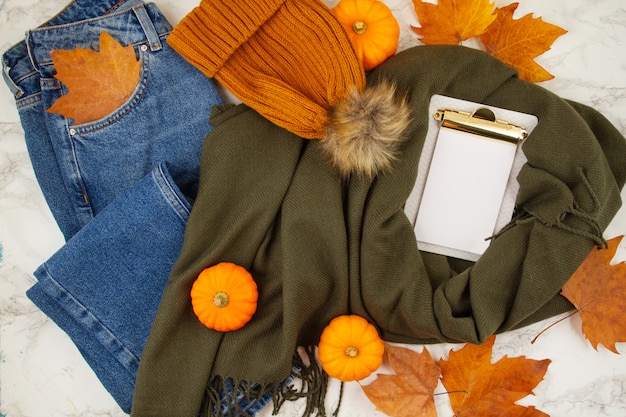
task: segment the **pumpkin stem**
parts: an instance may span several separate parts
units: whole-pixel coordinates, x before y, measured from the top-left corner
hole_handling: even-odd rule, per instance
[[[219,292],[217,293],[216,293],[213,300],[215,305],[220,308],[226,307],[227,306],[229,302],[229,298],[227,293],[223,292]]]
[[[365,33],[367,29],[367,25],[364,21],[360,20],[357,20],[353,23],[352,28],[353,30],[356,34],[361,35]]]
[[[354,358],[358,356],[359,352],[358,348],[357,348],[353,346],[350,346],[346,348],[345,351],[346,356],[350,358]]]

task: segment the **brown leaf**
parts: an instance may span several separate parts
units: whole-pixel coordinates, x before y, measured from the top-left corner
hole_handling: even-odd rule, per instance
[[[422,353],[417,353],[409,349],[385,344],[385,353],[391,366],[396,374],[392,375],[386,375],[378,374],[377,380],[366,386],[362,386],[363,391],[378,410],[390,416],[399,417],[437,417],[433,394],[440,375],[439,367],[434,363],[428,349],[423,349]]]
[[[495,363],[491,363],[492,348],[496,337],[492,336],[481,345],[468,344],[458,351],[451,351],[448,360],[440,360],[440,367],[443,375],[442,382],[448,392],[454,412],[456,417],[498,417],[502,416],[515,417],[546,417],[546,414],[532,407],[525,407],[514,403],[532,393],[533,388],[542,380],[551,361],[547,359],[541,361],[528,359],[523,356],[515,358],[504,357]]]
[[[549,50],[554,41],[560,36],[568,32],[555,25],[545,22],[540,18],[533,18],[530,13],[517,20],[513,20],[513,15],[519,3],[513,3],[507,6],[496,9],[497,18],[480,37],[486,51],[519,71],[519,78],[534,82],[546,81],[555,77],[534,61],[535,58]]]
[[[121,106],[132,94],[139,81],[140,73],[140,64],[136,58],[132,45],[124,47],[106,32],[101,32],[100,37],[99,52],[90,48],[86,49],[79,47],[73,50],[52,50],[51,55],[56,73],[55,78],[62,82],[68,89],[69,93],[57,99],[47,111],[53,113],[61,114],[65,117],[73,119],[74,124],[86,123],[102,118]]]
[[[595,349],[601,344],[614,353],[618,353],[615,343],[626,341],[626,263],[620,263],[611,267],[611,261],[623,236],[619,236],[608,241],[608,247],[604,249],[594,248],[585,260],[563,287],[562,294],[577,308],[582,320],[582,331]]]
[[[414,32],[420,35],[420,41],[425,44],[450,44],[454,45],[470,38],[480,36],[497,17],[493,14],[494,6],[489,0],[438,0],[437,5],[419,0],[412,0],[421,27],[410,27]]]

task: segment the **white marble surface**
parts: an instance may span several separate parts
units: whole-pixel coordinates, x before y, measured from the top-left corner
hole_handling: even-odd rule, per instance
[[[0,417],[124,416],[65,334],[26,298],[25,291],[35,282],[31,272],[63,244],[62,238],[48,210],[34,177],[24,143],[22,131],[12,96],[3,84],[0,91]],[[516,16],[531,13],[570,31],[555,42],[552,49],[537,60],[557,77],[542,85],[562,96],[591,105],[607,116],[626,135],[626,3],[620,0],[521,0]],[[511,357],[523,355],[536,359],[550,358],[552,362],[544,381],[537,386],[535,394],[520,401],[526,405],[533,405],[553,417],[622,417],[626,415],[626,356],[612,353],[601,347],[596,352],[581,334],[579,317],[575,316],[554,327],[532,344],[533,338],[554,319],[498,336],[494,350],[494,359],[507,355]],[[25,30],[35,27],[51,17],[65,5],[65,0],[0,0],[0,49],[4,51],[22,38]],[[347,384],[340,416],[382,416],[367,400],[356,383]],[[407,27],[417,23],[410,0],[387,0],[402,26],[401,49],[420,43]],[[176,23],[197,4],[198,0],[156,0],[157,4],[172,23]],[[626,209],[622,209],[605,234],[608,238],[626,233]],[[443,395],[437,397],[439,417],[452,416],[447,397]],[[436,359],[446,355],[451,345],[436,345],[427,347]],[[328,410],[333,411],[339,385],[332,383],[330,388]],[[295,416],[302,404],[287,404],[280,415]],[[625,241],[614,260],[626,260]],[[620,343],[617,349],[626,354],[626,344]],[[261,412],[262,417],[272,415],[269,408]],[[498,6],[505,6],[509,1],[495,1]]]

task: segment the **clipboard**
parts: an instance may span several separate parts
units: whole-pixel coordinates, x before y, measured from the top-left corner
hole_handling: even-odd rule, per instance
[[[537,118],[531,115],[443,96],[436,95],[431,98],[429,128],[419,164],[418,174],[414,188],[405,206],[405,212],[413,224],[418,245],[417,249],[473,261],[477,261],[490,244],[489,239],[511,220],[519,187],[516,177],[526,159],[520,146],[537,124]]]

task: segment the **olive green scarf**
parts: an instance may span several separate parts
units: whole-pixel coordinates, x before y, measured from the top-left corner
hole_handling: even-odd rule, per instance
[[[400,53],[368,75],[369,84],[390,79],[407,99],[414,113],[407,140],[391,172],[370,180],[341,181],[322,158],[317,141],[306,141],[278,128],[244,105],[216,109],[210,121],[216,128],[207,136],[202,156],[200,187],[188,224],[181,255],[173,270],[140,364],[132,417],[160,416],[195,417],[202,404],[212,414],[212,398],[231,381],[249,396],[282,389],[279,383],[290,376],[297,346],[316,346],[322,329],[333,317],[348,313],[361,315],[377,326],[383,340],[403,343],[466,342],[480,343],[492,334],[520,327],[573,308],[558,292],[595,244],[602,244],[601,234],[620,206],[620,189],[626,180],[626,141],[606,119],[590,108],[563,100],[541,87],[518,79],[514,70],[482,52],[464,47],[418,46]],[[492,242],[487,252],[474,264],[418,251],[414,231],[402,208],[414,185],[420,153],[426,133],[429,100],[435,93],[536,115],[540,122],[523,146],[528,159],[519,176],[518,215]],[[205,328],[192,313],[189,291],[200,270],[222,261],[232,261],[250,270],[259,287],[259,308],[250,322],[240,330],[224,334]]]

